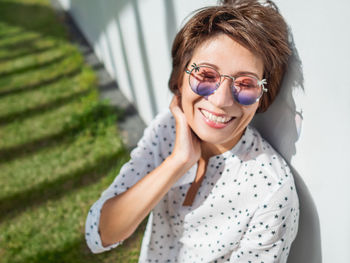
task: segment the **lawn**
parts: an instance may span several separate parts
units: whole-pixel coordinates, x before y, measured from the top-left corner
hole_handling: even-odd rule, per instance
[[[68,32],[52,10],[48,0],[0,0],[0,186],[0,258],[3,263],[37,262],[137,262],[145,221],[133,235],[115,250],[97,255],[92,254],[86,246],[84,236],[84,225],[87,213],[90,207],[100,194],[112,181],[121,167],[129,159],[129,154],[122,142],[116,126],[116,119],[122,117],[123,111],[111,108],[107,101],[99,101],[98,97],[96,77],[92,69],[87,66],[77,48],[69,42]]]

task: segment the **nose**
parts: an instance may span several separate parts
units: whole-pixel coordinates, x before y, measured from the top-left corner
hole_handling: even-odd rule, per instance
[[[212,95],[208,96],[208,101],[209,101],[214,105],[220,108],[229,107],[233,105],[234,104],[234,100],[232,96],[231,89],[232,81],[233,80],[228,77],[224,76],[224,78],[221,82],[220,85]]]

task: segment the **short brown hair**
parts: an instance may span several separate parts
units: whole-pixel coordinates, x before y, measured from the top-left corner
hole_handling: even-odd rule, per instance
[[[279,92],[281,81],[287,65],[288,59],[291,54],[288,42],[288,28],[276,5],[271,1],[267,1],[263,4],[255,0],[232,0],[230,1],[222,1],[221,5],[202,8],[196,11],[194,15],[177,34],[173,43],[172,52],[172,70],[169,81],[169,88],[174,94],[179,94],[179,87],[183,77],[184,71],[191,59],[195,49],[205,41],[220,33],[226,34],[255,54],[259,56],[262,60],[264,65],[264,77],[267,81],[268,92],[262,96],[258,112],[264,112],[271,104]]]

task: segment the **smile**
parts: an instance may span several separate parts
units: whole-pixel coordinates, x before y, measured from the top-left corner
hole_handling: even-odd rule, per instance
[[[233,117],[226,116],[222,115],[218,115],[214,114],[213,113],[203,109],[200,109],[200,111],[205,118],[206,123],[210,126],[216,128],[222,128],[226,127],[229,122],[235,118]]]

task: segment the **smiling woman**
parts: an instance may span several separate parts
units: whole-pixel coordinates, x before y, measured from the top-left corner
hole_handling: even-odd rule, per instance
[[[190,62],[191,65],[195,61],[202,65],[212,65],[220,71],[225,73],[223,80],[213,86],[218,88],[210,95],[206,98],[193,92],[189,86],[188,75],[183,74],[183,82],[180,87],[181,103],[184,114],[189,125],[202,142],[202,152],[207,156],[217,155],[230,149],[238,142],[248,124],[254,116],[259,104],[258,99],[250,105],[242,105],[234,99],[233,91],[236,91],[235,81],[232,81],[231,76],[240,77],[243,71],[245,75],[261,79],[263,75],[263,64],[261,59],[239,44],[230,37],[224,34],[220,34],[203,43],[196,49]],[[259,89],[258,84],[256,89]]]
[[[172,49],[173,69],[169,82],[169,86],[174,95],[168,111],[160,113],[145,131],[143,137],[131,154],[131,160],[123,166],[119,175],[90,210],[86,222],[86,240],[91,250],[96,253],[114,248],[131,235],[146,216],[151,212],[143,241],[139,262],[286,262],[291,245],[297,234],[299,214],[299,204],[292,173],[284,160],[256,130],[248,125],[257,111],[265,111],[277,95],[290,52],[287,40],[287,27],[276,6],[270,1],[241,0],[237,1],[226,1],[221,5],[199,9],[176,36]]]

